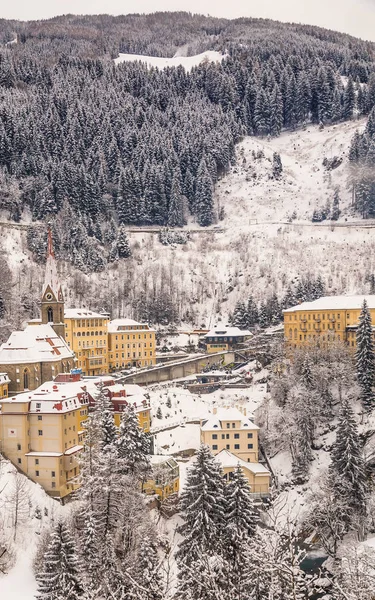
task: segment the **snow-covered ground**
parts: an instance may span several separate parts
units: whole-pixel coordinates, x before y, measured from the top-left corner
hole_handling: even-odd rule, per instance
[[[32,567],[33,560],[41,533],[50,526],[51,522],[60,514],[69,510],[69,506],[63,507],[58,502],[49,497],[39,485],[32,482],[24,476],[19,474],[15,468],[7,460],[1,460],[0,465],[0,505],[1,525],[4,532],[5,540],[9,542],[11,550],[14,555],[13,565],[7,575],[0,575],[0,598],[7,600],[35,600],[36,583]],[[15,529],[15,510],[18,499],[18,525]]]
[[[150,69],[150,67],[156,67],[160,69],[171,67],[183,66],[186,71],[190,71],[193,67],[205,62],[220,62],[227,56],[215,51],[207,51],[200,54],[188,57],[175,55],[174,57],[155,57],[151,56],[121,53],[118,55],[120,56],[113,61],[117,64],[124,62],[133,62],[140,61],[146,63]]]

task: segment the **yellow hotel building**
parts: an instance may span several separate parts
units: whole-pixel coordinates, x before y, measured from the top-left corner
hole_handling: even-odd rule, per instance
[[[131,367],[142,367],[156,365],[156,332],[146,323],[139,323],[131,319],[116,319],[111,321],[108,326],[108,354],[109,370],[114,371],[122,368]]]
[[[50,495],[62,499],[79,487],[79,464],[77,458],[83,447],[84,430],[83,425],[88,413],[88,403],[87,396],[82,388],[77,392],[77,384],[59,384],[52,381],[45,383],[34,391],[19,394],[1,401],[0,424],[0,448],[2,453],[21,471],[33,481],[40,484]]]
[[[8,373],[0,373],[0,400],[8,397],[8,390],[10,382],[10,380],[7,374]]]
[[[310,343],[318,343],[325,345],[334,340],[340,340],[346,343],[352,348],[356,348],[356,332],[363,303],[365,299],[370,312],[373,325],[375,325],[375,294],[366,296],[333,296],[323,297],[311,302],[305,302],[283,311],[284,317],[284,334],[286,342],[290,347],[297,348]]]
[[[83,374],[92,376],[104,374],[108,372],[108,331],[109,315],[97,313],[84,309],[75,309],[73,308],[64,310],[65,334],[65,339],[69,347],[74,353],[77,359],[76,366],[81,369]]]
[[[258,462],[258,435],[259,427],[253,423],[237,408],[224,408],[220,409],[214,409],[214,413],[209,419],[201,421],[201,442],[209,446],[212,453],[220,463],[227,479],[231,479],[231,474],[239,463],[243,471],[249,482],[252,495],[261,497],[269,495],[271,473],[263,465]]]

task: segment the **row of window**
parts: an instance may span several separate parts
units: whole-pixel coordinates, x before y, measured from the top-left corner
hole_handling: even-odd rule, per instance
[[[230,434],[228,433],[226,434],[221,434],[221,439],[230,439]],[[217,440],[218,438],[218,434],[212,434],[212,439]],[[252,439],[253,437],[253,433],[248,433],[247,436],[248,439]],[[234,435],[234,439],[238,439],[240,438],[240,434],[236,433]]]
[[[145,348],[148,348],[146,347],[152,348],[152,342],[149,342],[148,345],[145,341],[143,344],[144,349]],[[139,347],[137,348],[142,348],[142,343],[138,343],[138,347],[134,342],[132,346],[134,348]],[[117,343],[115,346],[115,350],[117,350],[119,349],[119,345]],[[125,344],[121,344],[121,349],[125,349]],[[128,350],[131,346],[131,344],[127,344],[126,347]]]
[[[116,334],[115,339],[117,342],[120,338],[123,341],[125,339],[129,340],[130,338],[130,334],[126,335],[120,335],[122,336],[117,335]],[[151,340],[154,334],[153,333],[149,333],[149,334],[144,333],[143,336],[144,339],[147,339],[147,337]],[[136,336],[134,333],[132,336],[133,341],[135,338],[136,340]],[[138,339],[141,339],[141,334],[138,334]]]
[[[145,352],[141,353],[133,352],[132,354],[132,358],[146,358],[147,356],[152,357],[154,353],[150,352]],[[115,355],[115,359],[119,359],[119,353],[116,353]],[[129,351],[127,354],[127,358],[131,358],[131,354]],[[125,353],[121,353],[121,358],[125,359]],[[114,355],[112,353],[110,356],[110,360],[112,360],[114,359]]]
[[[99,327],[103,326],[103,320],[101,319],[89,319],[85,320],[76,320],[74,323],[76,327]],[[67,323],[66,326],[67,328]]]
[[[86,331],[88,332],[82,331],[84,332],[74,332],[73,335],[75,337],[85,337],[85,336],[89,337],[91,336],[102,337],[107,335],[105,331],[103,334],[103,331],[90,331],[92,332]]]
[[[234,444],[234,449],[236,450],[240,450],[240,444]],[[218,446],[217,444],[213,444],[212,447],[213,450],[218,450]],[[247,447],[249,449],[253,449],[253,444],[248,444]],[[230,450],[230,444],[226,444],[226,449],[229,450]]]

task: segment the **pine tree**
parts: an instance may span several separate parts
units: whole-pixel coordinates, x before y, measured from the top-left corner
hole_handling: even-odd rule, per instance
[[[156,417],[159,419],[162,419],[163,417],[161,409],[161,407],[159,406],[156,413]]]
[[[164,589],[156,542],[146,534],[141,540],[137,555],[137,562],[135,575],[135,579],[139,584],[140,587],[135,587],[132,597],[135,600],[163,600],[164,596]]]
[[[78,560],[74,541],[67,525],[60,520],[52,533],[50,543],[43,559],[42,567],[36,576],[38,587],[37,597],[41,600],[84,600],[84,591],[80,575],[81,569]]]
[[[358,382],[361,389],[361,398],[364,405],[367,410],[372,410],[374,399],[373,388],[375,381],[375,362],[373,338],[371,317],[366,300],[364,300],[359,320],[356,336],[356,366]]]
[[[116,244],[119,258],[127,258],[131,256],[131,251],[127,234],[126,230],[124,226],[120,226],[118,232]]]
[[[246,312],[247,326],[247,328],[252,328],[256,326],[258,324],[259,320],[258,309],[254,299],[251,295],[248,300]]]
[[[129,474],[141,480],[145,480],[150,470],[149,451],[150,453],[150,442],[148,436],[140,429],[137,415],[133,407],[129,405],[124,410],[119,430],[119,435],[116,443],[118,456],[121,467],[121,472],[125,474]]]
[[[344,93],[343,119],[351,119],[353,115],[354,105],[355,107],[355,93],[353,80],[351,76],[349,76],[347,84]]]
[[[308,353],[306,353],[302,366],[301,375],[302,381],[305,387],[309,390],[313,389],[314,385],[314,381],[312,372],[312,368]]]
[[[276,152],[274,152],[273,157],[273,162],[272,167],[273,177],[276,179],[280,179],[282,174],[283,168],[281,160],[280,154]]]
[[[340,201],[339,190],[340,189],[336,188],[333,201],[331,219],[337,221],[340,215]]]
[[[168,219],[168,227],[182,227],[184,224],[183,208],[182,199],[182,195],[180,181],[180,174],[175,172],[173,178],[172,184],[171,195],[169,204]]]
[[[178,527],[178,532],[182,537],[176,556],[179,562],[189,565],[202,553],[213,553],[218,547],[224,521],[224,484],[219,465],[212,455],[208,446],[202,444],[197,453],[196,460],[188,472],[186,484],[180,499],[181,516],[184,523]]]
[[[204,158],[202,158],[197,174],[195,200],[195,208],[198,222],[200,226],[205,227],[211,225],[214,220],[213,186],[212,180],[207,168]]]
[[[358,431],[353,412],[347,399],[344,399],[342,403],[336,435],[336,440],[333,446],[331,455],[332,461],[330,471],[332,478],[332,486],[337,498],[345,498],[347,505],[357,512],[364,514],[366,506],[366,494],[367,488],[365,466]]]
[[[245,305],[243,302],[239,301],[236,305],[234,311],[232,321],[233,325],[240,328],[241,329],[246,329],[247,323],[247,313]]]

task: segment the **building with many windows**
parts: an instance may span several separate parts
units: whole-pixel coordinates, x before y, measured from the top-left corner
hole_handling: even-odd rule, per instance
[[[108,372],[108,330],[109,316],[84,309],[76,309],[73,308],[64,310],[65,334],[65,338],[68,345],[74,352],[77,360],[76,366],[81,369],[83,374],[92,376],[104,374]]]
[[[247,330],[242,330],[237,327],[229,326],[218,326],[213,329],[203,336],[203,340],[206,345],[207,352],[210,353],[226,351],[237,348],[239,344],[241,344],[252,337],[252,333]]]
[[[179,466],[176,460],[172,456],[157,455],[151,455],[150,460],[152,471],[152,477],[143,484],[142,491],[148,495],[156,495],[160,501],[162,501],[174,494],[178,494],[179,490],[179,480],[180,476],[179,471]]]
[[[352,348],[356,348],[356,332],[363,303],[365,299],[370,312],[373,325],[375,325],[375,294],[365,296],[335,296],[323,297],[311,302],[305,302],[283,311],[284,317],[284,336],[289,347],[296,348],[309,344],[319,343],[321,345],[326,345],[331,341],[337,340],[345,342]]]
[[[259,428],[237,407],[215,409],[209,419],[201,421],[201,442],[208,445],[221,464],[226,478],[231,480],[231,474],[238,464],[242,467],[245,475],[248,479],[251,489],[251,494],[263,496],[269,495],[270,479],[271,473],[258,462],[258,434]]]
[[[0,400],[8,397],[10,380],[7,373],[0,373]]]
[[[34,481],[38,483],[51,495],[58,498],[63,498],[79,487],[79,467],[78,456],[83,447],[84,431],[84,422],[87,418],[88,410],[88,401],[83,382],[61,383],[51,381],[45,383],[32,392],[26,392],[1,400],[0,423],[0,450],[16,467]]]
[[[156,332],[146,323],[139,323],[131,319],[117,319],[110,321],[108,327],[108,362],[110,371],[114,371],[123,368],[135,366],[136,367],[144,367],[156,364]]]

